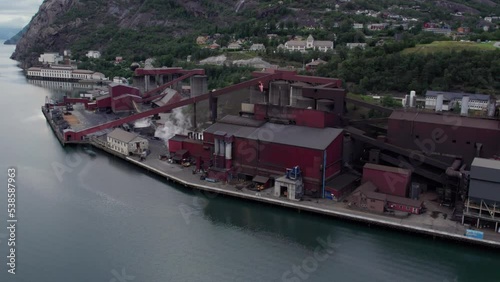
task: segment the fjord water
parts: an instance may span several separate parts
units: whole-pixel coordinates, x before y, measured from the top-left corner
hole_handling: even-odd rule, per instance
[[[1,133],[0,180],[4,182],[0,191],[0,281],[71,281],[114,282],[135,281],[428,281],[500,281],[500,254],[491,251],[393,231],[378,229],[315,215],[219,196],[204,195],[167,182],[108,155],[99,152],[96,158],[90,158],[77,148],[61,147],[39,110],[46,96],[60,98],[62,93],[29,84],[14,61],[7,59],[15,48],[0,44],[0,123]],[[17,169],[17,182],[16,275],[7,274],[7,193],[6,189],[7,169],[11,165]],[[325,244],[330,244],[327,255],[314,253]]]

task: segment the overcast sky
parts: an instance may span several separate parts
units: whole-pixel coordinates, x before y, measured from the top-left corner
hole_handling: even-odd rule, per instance
[[[27,25],[33,16],[37,11],[43,0],[0,0],[0,27],[16,28],[20,29]]]

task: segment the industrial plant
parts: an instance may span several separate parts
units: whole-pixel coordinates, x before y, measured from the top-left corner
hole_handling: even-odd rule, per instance
[[[57,103],[46,102],[42,111],[62,144],[90,144],[188,186],[249,198],[252,193],[269,196],[269,202],[296,207],[294,203],[317,201],[323,209],[355,215],[369,222],[377,222],[374,214],[408,221],[408,230],[417,229],[431,216],[445,214],[443,222],[451,221],[462,226],[460,237],[485,232],[485,239],[500,243],[500,141],[500,124],[496,100],[490,97],[461,93],[427,92],[424,106],[418,100],[414,91],[402,99],[402,108],[394,109],[348,97],[339,79],[299,75],[293,71],[269,69],[253,73],[252,79],[225,88],[209,90],[204,70],[185,70],[180,68],[143,69],[137,68],[133,78],[133,86],[114,84],[108,85],[108,93],[92,100],[66,97]],[[179,108],[183,109],[191,126],[162,139],[155,137],[159,127],[166,124],[165,119]],[[351,113],[360,107],[380,114],[373,118],[357,118]],[[134,129],[134,121],[146,118],[151,120],[151,130]],[[456,230],[452,232],[436,226],[434,233],[456,236]]]

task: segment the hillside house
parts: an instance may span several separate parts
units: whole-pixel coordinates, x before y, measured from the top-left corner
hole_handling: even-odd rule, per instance
[[[306,51],[307,49],[318,50],[324,52],[326,52],[334,49],[334,45],[333,41],[322,41],[316,40],[311,36],[313,35],[309,35],[307,39],[305,41],[301,40],[293,40],[287,41],[284,45],[285,49],[289,51]]]

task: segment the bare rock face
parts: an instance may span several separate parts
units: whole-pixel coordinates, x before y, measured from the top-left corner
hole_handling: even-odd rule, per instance
[[[57,19],[78,3],[78,0],[45,0],[40,7],[38,12],[31,21],[26,32],[22,37],[17,44],[16,49],[11,58],[20,61],[23,67],[27,67],[33,64],[40,53],[47,51],[62,52],[65,46],[64,42],[71,38],[67,38],[62,40],[59,35],[62,29],[75,27],[82,24],[82,20],[78,18],[73,19],[65,24],[57,25]]]

